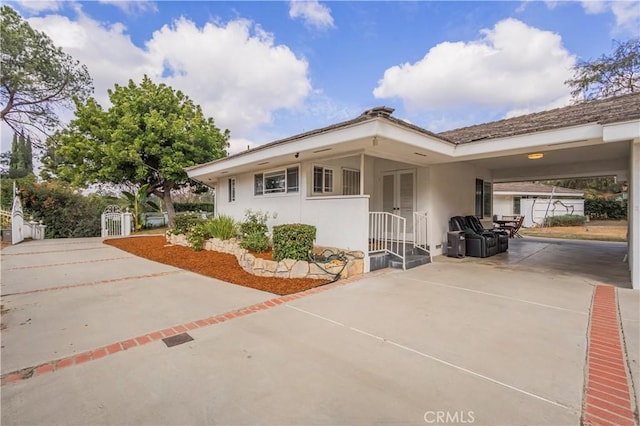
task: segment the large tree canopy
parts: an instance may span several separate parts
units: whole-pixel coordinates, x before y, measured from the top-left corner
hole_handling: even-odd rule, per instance
[[[613,42],[616,46],[614,52],[610,55],[603,55],[598,59],[588,62],[579,62],[574,69],[573,78],[565,82],[570,86],[572,96],[575,100],[592,99],[598,99],[632,93],[640,92],[640,39],[636,38],[623,42]]]
[[[43,133],[49,133],[60,123],[55,109],[72,106],[72,96],[84,99],[92,92],[92,80],[85,66],[80,63],[54,45],[51,39],[44,33],[34,30],[11,6],[0,6],[0,26],[1,52],[0,61],[0,118],[17,133],[28,133],[33,130],[38,130]]]
[[[187,185],[189,181],[184,168],[226,156],[229,136],[229,130],[222,132],[215,126],[213,118],[205,118],[200,107],[196,105],[185,95],[164,84],[156,84],[146,76],[139,86],[130,80],[127,86],[117,86],[108,92],[112,107],[105,111],[92,97],[86,103],[76,102],[76,118],[70,124],[69,128],[59,132],[48,140],[47,154],[44,159],[45,171],[57,174],[60,179],[79,185],[98,183],[126,184],[141,186],[147,184],[148,192],[163,198],[172,225],[174,213],[171,191]]]

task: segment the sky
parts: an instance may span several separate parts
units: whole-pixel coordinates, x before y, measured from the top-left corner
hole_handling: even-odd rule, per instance
[[[28,1],[1,1],[14,7],[34,28],[47,34],[59,47],[87,66],[94,82],[94,97],[104,107],[110,106],[107,90],[132,80],[138,84],[146,73],[155,83],[163,82],[186,93],[220,128],[231,131],[231,153],[356,117],[367,109],[384,105],[395,109],[394,116],[435,132],[448,130],[566,105],[570,102],[569,90],[564,82],[572,76],[572,66],[612,52],[617,42],[640,36],[640,1],[466,1],[123,1],[109,0],[52,2]],[[2,127],[2,151],[7,150],[8,131]],[[65,122],[73,118],[72,110],[62,114]]]

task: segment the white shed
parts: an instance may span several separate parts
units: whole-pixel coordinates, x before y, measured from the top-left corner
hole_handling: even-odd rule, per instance
[[[546,216],[575,215],[584,216],[584,191],[530,182],[512,182],[510,183],[496,183],[493,187],[493,212],[499,218],[503,216],[524,216],[523,228],[542,224]]]

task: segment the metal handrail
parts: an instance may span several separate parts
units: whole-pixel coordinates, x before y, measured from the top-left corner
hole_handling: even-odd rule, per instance
[[[402,259],[403,270],[406,269],[406,218],[386,212],[369,212],[369,253],[376,253],[383,252],[392,254]]]

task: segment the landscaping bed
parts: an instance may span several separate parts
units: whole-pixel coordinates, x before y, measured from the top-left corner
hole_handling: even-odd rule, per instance
[[[103,241],[104,243],[141,257],[161,263],[174,266],[227,282],[276,294],[285,295],[299,292],[325,284],[331,281],[326,280],[303,278],[282,278],[257,276],[249,273],[242,269],[234,255],[207,250],[195,251],[191,248],[178,245],[168,245],[165,236],[146,236],[142,237],[111,239]]]

